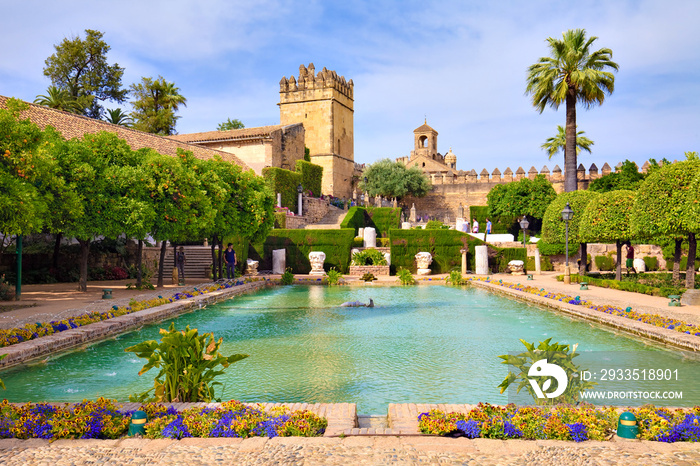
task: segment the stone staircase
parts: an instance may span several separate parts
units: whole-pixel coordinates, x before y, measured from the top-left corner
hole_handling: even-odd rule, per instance
[[[209,278],[212,263],[211,256],[211,248],[206,246],[184,246],[186,258],[185,271],[185,275],[186,279],[195,278]],[[173,247],[168,247],[164,261],[164,270],[166,274],[174,268]]]
[[[303,229],[339,229],[342,221],[347,213],[347,211],[331,205],[327,214],[316,223],[312,224],[307,224]]]

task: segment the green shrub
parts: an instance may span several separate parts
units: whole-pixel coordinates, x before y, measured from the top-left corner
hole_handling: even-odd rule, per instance
[[[447,282],[448,283],[454,286],[458,286],[464,284],[465,281],[463,280],[462,275],[460,270],[452,270],[446,280]]]
[[[601,255],[595,257],[595,263],[598,270],[603,271],[613,271],[616,267],[616,262],[611,256],[607,255]]]
[[[364,245],[364,241],[362,237],[355,237],[352,242],[352,247],[355,248],[363,247]]]
[[[352,265],[358,266],[369,265],[374,265],[383,266],[387,265],[387,261],[382,252],[376,249],[370,248],[355,253],[352,257]]]
[[[496,250],[495,259],[491,263],[491,268],[494,272],[503,273],[507,271],[509,262],[513,260],[521,260],[527,268],[527,250],[524,248],[503,248]]]
[[[449,229],[449,226],[444,224],[440,221],[436,220],[431,220],[426,223],[425,228],[426,230],[443,229]]]
[[[275,220],[274,224],[274,228],[281,229],[286,229],[286,216],[287,218],[286,212],[275,212],[274,214]]]
[[[658,258],[654,256],[645,256],[643,259],[645,264],[646,270],[649,271],[656,271],[659,269]]]
[[[377,238],[377,246],[380,247],[389,247],[390,245],[390,238]]]
[[[262,175],[266,183],[274,193],[281,193],[282,206],[296,212],[298,207],[298,197],[297,186],[302,182],[302,177],[300,173],[275,167],[267,167],[262,169]]]
[[[357,235],[359,228],[364,228],[365,224],[365,220],[364,218],[366,211],[363,207],[353,206],[348,211],[340,225],[340,229],[349,228],[353,228],[355,231],[355,235]]]
[[[369,207],[367,208],[354,206],[356,207],[351,207],[341,223],[341,228],[354,228],[357,235],[358,228],[374,227],[377,234],[377,238],[387,238],[389,235],[389,229],[400,228],[400,218],[401,210],[398,208],[381,208]]]
[[[281,275],[281,279],[280,281],[281,285],[292,285],[294,282],[294,276],[290,268],[287,268],[283,274]]]
[[[397,271],[396,275],[398,279],[401,283],[403,285],[413,285],[416,283],[414,278],[410,271],[406,269],[402,268],[401,268]]]
[[[540,258],[540,263],[541,271],[553,271],[554,269],[553,265],[549,257],[541,255]],[[526,264],[526,269],[532,271],[536,270],[535,261],[535,257],[528,257]]]
[[[671,286],[667,286],[655,287],[632,281],[618,281],[613,279],[597,278],[590,276],[586,276],[582,277],[577,274],[571,274],[571,283],[578,283],[585,281],[592,285],[602,287],[618,290],[633,292],[654,296],[666,297],[671,294],[676,294],[681,295],[685,290],[684,288]],[[564,276],[559,274],[557,280],[562,281]],[[640,276],[646,275],[642,273]]]
[[[310,272],[311,268],[308,256],[311,251],[321,251],[327,254],[324,267],[327,272],[332,266],[342,273],[347,273],[350,257],[350,252],[355,234],[354,230],[350,229],[320,230],[307,229],[301,230],[280,230],[273,230],[263,243],[251,244],[249,250],[249,257],[260,262],[259,270],[272,270],[272,251],[276,249],[286,249],[287,265],[292,269],[293,273],[306,274]]]
[[[5,280],[5,275],[0,275],[0,301],[9,301],[14,299],[15,295],[13,290],[9,284]]]
[[[298,160],[296,163],[296,172],[300,174],[300,181],[305,191],[307,190],[311,191],[314,197],[319,197],[321,194],[323,167],[303,160]]]
[[[377,280],[377,279],[373,274],[369,273],[365,273],[361,278],[360,276],[360,280],[367,282],[371,282],[372,281]]]
[[[457,267],[461,267],[461,249],[467,248],[467,269],[474,270],[475,264],[474,246],[485,243],[462,232],[454,230],[433,230],[413,229],[409,230],[395,229],[391,231],[391,254],[392,270],[397,270],[402,267],[415,273],[416,269],[415,256],[418,252],[430,252],[433,257],[431,269],[434,273],[446,273]]]
[[[335,285],[339,285],[342,279],[342,274],[334,267],[332,267],[327,273],[327,284],[330,286]]]

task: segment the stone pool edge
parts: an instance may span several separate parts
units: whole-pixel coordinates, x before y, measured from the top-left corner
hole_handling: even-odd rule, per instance
[[[86,344],[94,343],[116,335],[130,331],[147,324],[164,320],[210,304],[216,303],[238,295],[251,292],[278,284],[271,280],[264,280],[247,283],[215,291],[124,315],[46,336],[8,346],[0,349],[0,354],[7,354],[6,358],[0,361],[0,369],[6,369],[44,357],[59,352],[76,348]]]
[[[606,327],[612,328],[630,335],[641,337],[676,348],[700,354],[700,338],[686,334],[630,319],[612,315],[583,307],[562,302],[525,292],[504,287],[494,284],[472,279],[469,283],[487,290],[506,294],[513,297],[548,307],[575,317],[601,324]]]

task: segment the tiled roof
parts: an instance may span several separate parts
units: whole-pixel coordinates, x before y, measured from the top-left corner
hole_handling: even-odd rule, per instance
[[[172,136],[173,139],[184,142],[197,143],[217,141],[223,141],[244,139],[257,138],[268,138],[273,131],[281,129],[292,125],[271,125],[269,126],[256,127],[222,131],[214,131],[195,133],[181,134]]]
[[[151,148],[164,155],[176,156],[178,147],[192,152],[195,157],[202,159],[209,159],[219,155],[222,159],[239,165],[244,171],[251,168],[233,154],[186,143],[172,138],[143,132],[98,120],[29,103],[30,108],[22,113],[22,117],[28,118],[43,129],[48,126],[52,126],[62,134],[66,139],[79,138],[88,133],[95,133],[103,131],[115,133],[127,142],[132,149]],[[6,108],[8,97],[0,96],[0,108]]]
[[[433,129],[433,128],[426,124],[424,124],[414,130],[414,133],[433,132],[437,133],[437,131]]]

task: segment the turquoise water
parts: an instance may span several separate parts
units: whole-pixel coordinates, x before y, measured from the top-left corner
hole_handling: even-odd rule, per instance
[[[177,328],[194,327],[224,339],[222,354],[245,353],[251,357],[232,365],[220,379],[224,386],[217,389],[218,396],[252,402],[357,402],[359,413],[386,413],[387,403],[475,403],[482,401],[503,405],[510,400],[496,388],[509,370],[496,356],[525,350],[518,338],[537,342],[553,336],[553,341],[578,345],[578,352],[607,351],[611,359],[624,358],[626,367],[681,367],[683,398],[670,404],[677,406],[700,404],[700,362],[683,358],[679,353],[648,345],[526,303],[516,301],[472,287],[417,286],[407,287],[348,287],[294,286],[274,288],[235,298],[174,319]],[[159,338],[158,329],[169,327],[169,320],[54,358],[45,363],[0,372],[7,388],[1,395],[11,401],[77,401],[101,396],[126,401],[129,395],[151,388],[156,370],[137,376],[145,361],[123,349],[141,341]],[[358,300],[366,302],[372,297],[376,308],[338,308],[341,302]]]

